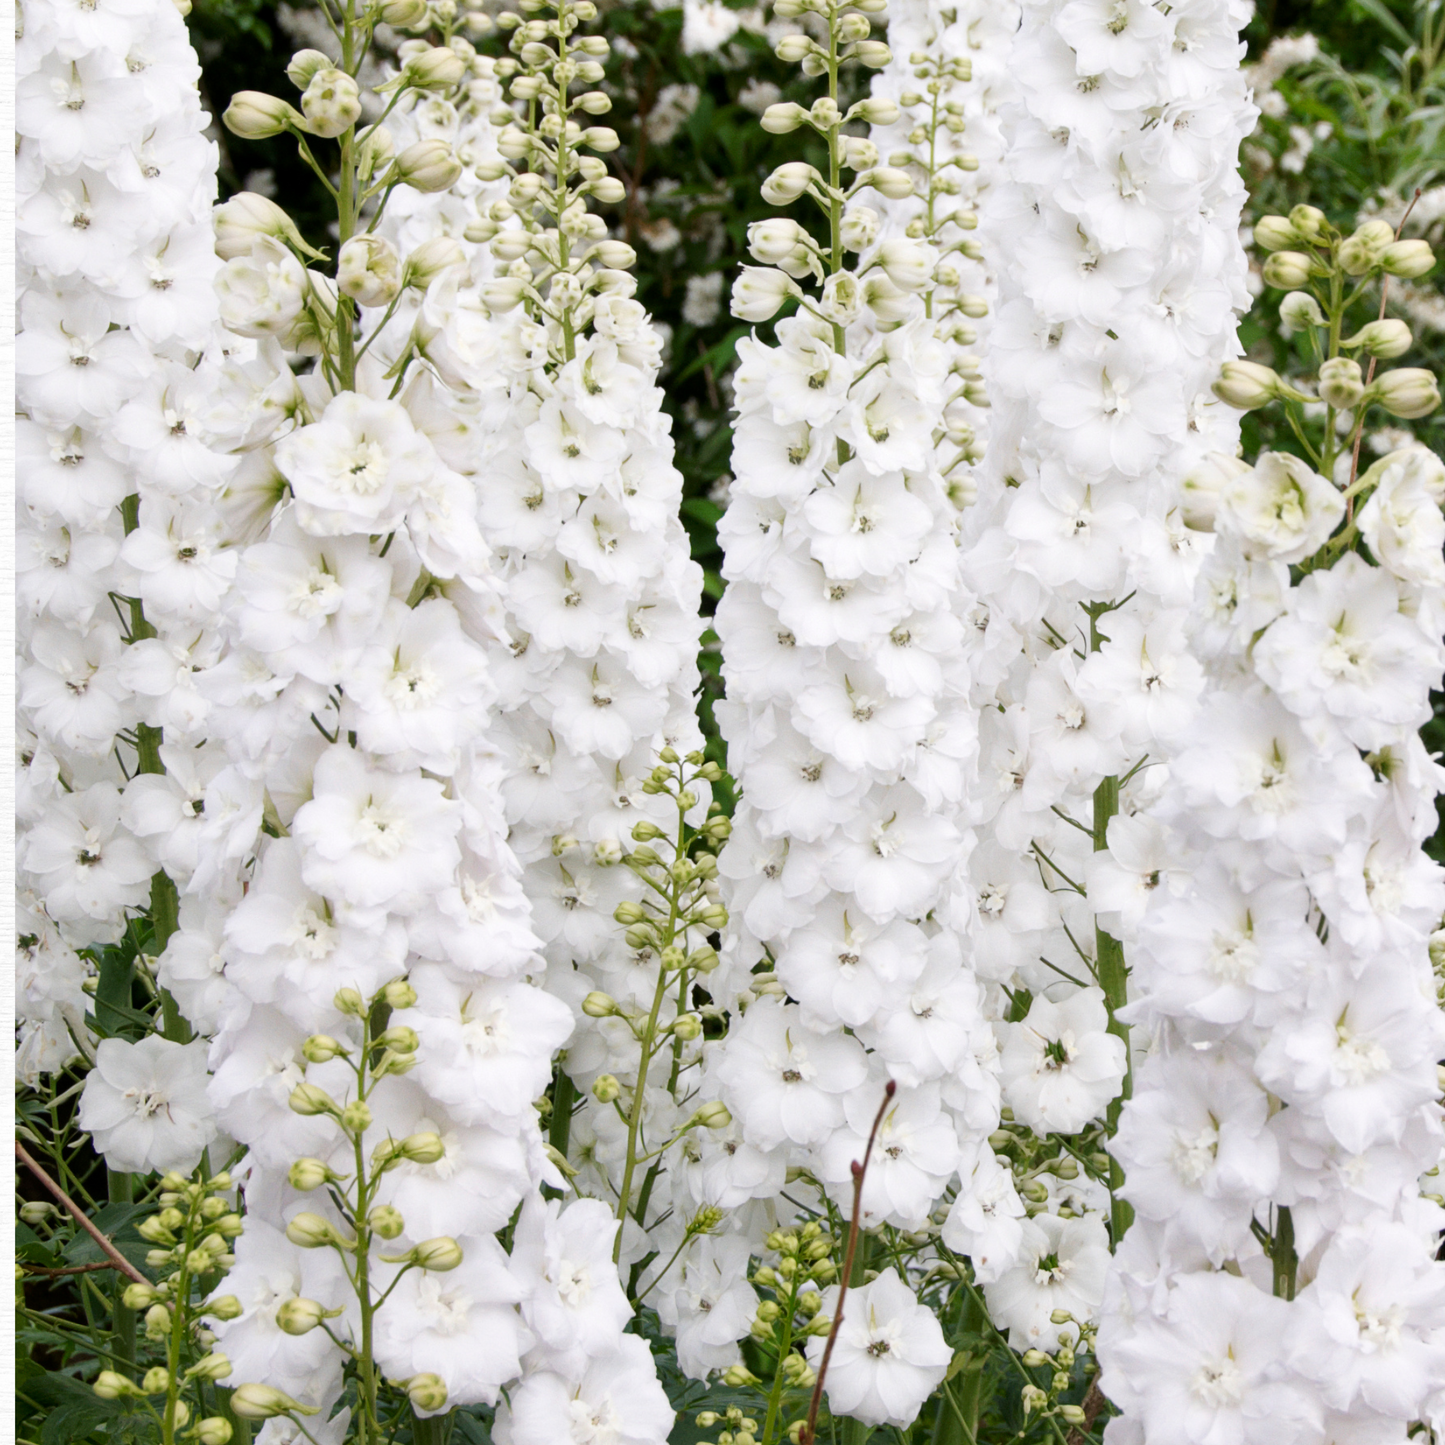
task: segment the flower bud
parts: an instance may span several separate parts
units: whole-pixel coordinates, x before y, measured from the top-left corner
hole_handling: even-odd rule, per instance
[[[853,117],[871,125],[888,126],[897,122],[900,112],[896,102],[886,97],[871,97],[860,102],[852,108]]]
[[[456,159],[448,142],[438,137],[415,142],[401,151],[393,164],[395,175],[400,182],[424,193],[433,193],[449,189],[461,175],[462,167]]]
[[[305,1116],[328,1114],[335,1115],[339,1108],[329,1094],[318,1086],[302,1083],[294,1088],[289,1098],[289,1106],[293,1112]]]
[[[406,1387],[409,1399],[414,1409],[422,1414],[435,1414],[446,1408],[448,1394],[445,1382],[435,1373],[422,1373],[409,1379]]]
[[[339,290],[368,308],[386,306],[399,294],[401,287],[401,261],[392,243],[381,236],[366,235],[351,238],[341,247],[338,258],[337,279]]]
[[[354,125],[361,115],[360,90],[355,79],[342,70],[333,68],[320,70],[313,75],[302,97],[301,104],[308,130],[321,137],[337,137]]]
[[[1279,394],[1280,378],[1270,367],[1245,361],[1228,361],[1223,364],[1219,378],[1213,383],[1212,392],[1227,404],[1241,410],[1252,410],[1266,405]]]
[[[303,1042],[302,1051],[305,1058],[312,1063],[324,1063],[346,1053],[345,1046],[333,1037],[325,1035],[317,1034],[309,1037]]]
[[[581,132],[578,143],[600,154],[614,152],[620,146],[620,139],[615,131],[609,127],[588,127]]]
[[[384,0],[379,11],[379,16],[384,23],[399,29],[410,29],[419,27],[429,14],[426,0]]]
[[[445,1272],[454,1269],[462,1262],[463,1252],[454,1238],[442,1236],[421,1242],[409,1253],[410,1260],[423,1270],[435,1272]]]
[[[1046,1366],[1052,1363],[1047,1355],[1035,1348],[1031,1348],[1022,1355],[1022,1363],[1029,1368],[1037,1368]]]
[[[408,1161],[421,1164],[435,1164],[445,1157],[445,1146],[439,1134],[431,1131],[423,1131],[409,1136],[402,1141],[400,1147],[402,1155]]]
[[[1309,241],[1314,241],[1321,237],[1327,223],[1324,212],[1313,206],[1306,204],[1297,204],[1289,213],[1289,222],[1300,236]]]
[[[672,1031],[675,1037],[687,1043],[700,1037],[703,1031],[702,1021],[699,1015],[690,1013],[679,1016],[672,1025]]]
[[[343,1127],[350,1133],[360,1135],[371,1126],[373,1119],[372,1111],[364,1101],[356,1100],[347,1104],[340,1114],[340,1120]]]
[[[633,247],[623,241],[612,239],[605,239],[595,244],[592,254],[604,267],[614,270],[627,270],[636,264],[636,253]]]
[[[1280,305],[1280,317],[1292,331],[1304,331],[1312,327],[1320,327],[1326,325],[1326,320],[1315,298],[1307,292],[1292,291],[1283,298]]]
[[[813,42],[806,36],[800,33],[793,33],[783,37],[775,47],[775,56],[785,63],[795,64],[803,60],[813,49]]]
[[[844,168],[861,171],[877,165],[879,158],[878,150],[875,144],[868,138],[844,135],[839,137],[840,163]]]
[[[125,1307],[134,1311],[146,1309],[155,1302],[159,1297],[154,1287],[147,1283],[130,1283],[122,1293],[122,1302]]]
[[[762,196],[771,205],[786,205],[800,198],[814,181],[821,184],[822,178],[815,168],[804,162],[786,162],[775,169],[762,186]]]
[[[703,1104],[695,1111],[693,1116],[699,1126],[710,1129],[726,1128],[733,1121],[730,1112],[721,1101],[714,1100]]]
[[[1369,323],[1343,344],[1349,348],[1360,347],[1369,355],[1381,359],[1394,359],[1408,351],[1413,343],[1413,337],[1407,323],[1396,319],[1384,319]]]
[[[417,1001],[417,995],[414,989],[406,979],[400,978],[388,983],[380,992],[381,1001],[394,1011],[413,1007]]]
[[[764,130],[772,134],[781,135],[790,133],[795,130],[809,118],[809,112],[803,106],[789,102],[780,102],[768,106],[761,117],[761,125]]]
[[[1064,1404],[1059,1407],[1059,1414],[1066,1423],[1072,1426],[1083,1427],[1087,1426],[1087,1415],[1081,1406],[1073,1404]]]
[[[1395,240],[1386,246],[1380,256],[1380,263],[1386,274],[1405,279],[1415,279],[1429,272],[1436,262],[1430,243],[1422,239]]]
[[[630,927],[645,921],[647,916],[639,904],[630,900],[625,900],[617,905],[613,915],[615,921],[626,927]],[[635,839],[637,835],[637,827],[632,831]]]
[[[288,1239],[299,1248],[318,1248],[340,1243],[340,1235],[333,1225],[319,1214],[309,1211],[303,1211],[295,1216],[287,1225],[285,1232]]]
[[[403,1232],[405,1227],[403,1218],[399,1210],[390,1205],[381,1205],[373,1209],[368,1216],[368,1223],[373,1232],[385,1240],[391,1240],[399,1237]]]
[[[101,1370],[97,1375],[92,1387],[93,1391],[99,1398],[109,1400],[137,1396],[140,1392],[130,1380],[115,1371]]]
[[[197,1438],[201,1445],[229,1445],[233,1434],[232,1425],[223,1417],[206,1417],[197,1424]]]
[[[305,1157],[293,1162],[288,1172],[288,1179],[294,1189],[304,1192],[308,1192],[324,1185],[335,1177],[329,1167],[320,1159]]]
[[[852,55],[864,66],[871,69],[880,69],[887,66],[892,57],[890,48],[883,42],[875,40],[860,40],[853,48]]]
[[[1357,405],[1364,393],[1364,381],[1359,364],[1351,358],[1339,356],[1322,363],[1319,374],[1319,396],[1329,405],[1339,410],[1347,410]]]
[[[246,1383],[233,1390],[229,1403],[232,1412],[241,1418],[249,1420],[264,1420],[291,1413],[309,1416],[319,1413],[319,1408],[302,1404],[278,1389],[259,1383]]]
[[[172,1315],[170,1310],[164,1303],[155,1303],[147,1310],[144,1317],[144,1330],[147,1339],[154,1342],[166,1339],[170,1332],[172,1324]],[[192,1271],[198,1273],[203,1271]]]
[[[1441,395],[1433,374],[1421,368],[1398,368],[1377,378],[1365,394],[1365,400],[1377,402],[1393,415],[1408,420],[1417,419],[1428,414],[1441,404]]]
[[[610,996],[603,992],[595,990],[588,993],[582,1003],[582,1011],[587,1017],[602,1018],[614,1016],[620,1012],[616,1003]]]
[[[140,1386],[141,1392],[147,1395],[156,1395],[165,1394],[170,1387],[171,1379],[169,1370],[164,1367],[157,1366],[149,1369],[143,1375]]]
[[[766,321],[773,317],[786,299],[799,293],[796,283],[780,271],[751,267],[743,267],[732,289],[731,302],[731,314],[740,319],[754,323]]]
[[[238,1297],[230,1294],[212,1298],[201,1310],[202,1314],[221,1321],[229,1321],[240,1317],[243,1312],[243,1307]]]
[[[429,90],[446,90],[458,85],[467,74],[467,63],[448,47],[431,47],[405,61],[402,72],[402,78],[406,84],[416,89]]]
[[[349,1017],[361,1017],[366,1013],[365,1002],[358,990],[347,987],[337,991],[332,1001],[338,1011]]]
[[[1339,261],[1346,273],[1353,276],[1362,275],[1378,264],[1385,249],[1393,243],[1394,231],[1387,223],[1380,221],[1371,221],[1365,223],[1341,243],[1339,250]]]
[[[519,278],[508,276],[485,282],[479,287],[481,297],[489,313],[496,315],[503,314],[515,308],[521,301],[527,289],[527,283]]]
[[[213,1382],[228,1378],[233,1372],[232,1363],[224,1353],[212,1352],[185,1371],[186,1379],[197,1379]]]
[[[292,1336],[303,1336],[319,1326],[326,1317],[326,1312],[321,1304],[309,1299],[294,1297],[284,1301],[276,1312],[276,1323],[282,1331]]]
[[[1264,250],[1275,252],[1286,251],[1298,246],[1306,238],[1285,217],[1270,215],[1261,218],[1253,227],[1254,242]]]
[[[598,1102],[605,1104],[612,1103],[620,1097],[621,1091],[620,1083],[614,1075],[608,1074],[601,1074],[593,1083],[591,1091]]]
[[[1312,271],[1311,257],[1301,252],[1282,250],[1270,255],[1263,265],[1263,279],[1267,285],[1285,290],[1292,290],[1307,283]]]
[[[776,266],[785,261],[805,238],[806,234],[798,223],[787,218],[775,217],[750,224],[748,228],[748,249],[754,259],[765,265]]]
[[[905,291],[919,291],[928,285],[932,274],[932,259],[928,251],[914,242],[901,238],[891,238],[881,243],[875,255],[875,262],[899,288]]]
[[[914,189],[913,179],[907,171],[894,167],[878,167],[859,176],[859,184],[870,186],[888,199],[895,200],[902,200],[912,196]]]
[[[276,97],[258,91],[241,91],[234,94],[222,118],[225,125],[232,133],[243,139],[252,140],[266,139],[281,133],[290,126],[300,127],[304,118],[291,105]]]
[[[718,904],[714,904],[700,911],[697,917],[698,921],[711,929],[721,929],[726,925],[729,916],[726,908]]]
[[[287,76],[299,91],[305,92],[313,77],[320,71],[333,68],[335,64],[331,57],[318,50],[307,48],[295,53],[286,69]]]

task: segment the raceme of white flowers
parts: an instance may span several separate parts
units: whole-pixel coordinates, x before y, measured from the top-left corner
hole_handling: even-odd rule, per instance
[[[298,104],[243,91],[225,118],[237,134],[294,138],[337,201],[335,258],[311,248],[279,206],[244,192],[213,212],[217,171],[183,18],[168,0],[35,1],[17,49],[20,1078],[88,1065],[79,1118],[114,1172],[219,1169],[235,1145],[246,1218],[212,1323],[236,1382],[269,1386],[276,1416],[317,1413],[324,1439],[377,1435],[380,1391],[399,1388],[418,1416],[495,1405],[498,1445],[662,1445],[675,1418],[632,1316],[654,1307],[686,1375],[754,1387],[739,1342],[776,1348],[767,1445],[821,1365],[858,1161],[891,1081],[861,1199],[865,1263],[886,1229],[895,1254],[854,1279],[825,1386],[832,1414],[905,1429],[950,1369],[938,1281],[978,1287],[994,1327],[1035,1367],[1097,1354],[1115,1442],[1397,1442],[1415,1419],[1445,1428],[1445,1269],[1432,1258],[1445,1210],[1420,1195],[1444,1144],[1435,1061],[1445,1042],[1432,971],[1445,879],[1423,853],[1443,773],[1417,739],[1445,661],[1445,465],[1420,447],[1387,455],[1362,475],[1275,454],[1239,462],[1236,392],[1210,394],[1248,303],[1236,156],[1255,118],[1240,69],[1242,0],[897,1],[882,44],[883,1],[776,0],[777,53],[821,83],[814,105],[770,104],[763,126],[825,145],[829,169],[781,165],[764,198],[819,206],[826,242],[784,216],[753,225],[732,313],[762,330],[741,341],[719,633],[727,698],[715,707],[741,802],[719,819],[694,704],[702,608],[659,375],[662,337],[634,296],[631,250],[590,206],[621,201],[592,0],[530,0],[498,18],[506,56],[479,56],[444,7],[403,0],[336,10],[338,44],[292,58]],[[157,1031],[138,1040],[108,953],[140,913],[155,930],[140,982],[161,999]],[[683,48],[713,50],[762,16],[687,0]],[[378,21],[419,33],[382,65],[368,55]],[[845,109],[842,66],[872,71],[869,97]],[[1053,1388],[1024,1398],[1075,1425]]]

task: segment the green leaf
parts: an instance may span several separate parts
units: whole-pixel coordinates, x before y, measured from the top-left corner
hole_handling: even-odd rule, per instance
[[[100,1399],[86,1383],[71,1376],[58,1373],[46,1373],[38,1378],[31,1376],[24,1379],[22,1386],[25,1395],[38,1406],[47,1407],[39,1445],[72,1445],[87,1438],[100,1427],[123,1413],[121,1402]]]
[[[1381,25],[1401,44],[1409,48],[1414,42],[1410,33],[1380,0],[1353,0],[1354,6],[1373,18]]]

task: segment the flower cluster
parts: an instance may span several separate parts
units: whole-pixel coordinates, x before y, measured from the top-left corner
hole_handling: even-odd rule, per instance
[[[1103,1301],[1107,1259],[1130,1221],[1120,1168],[1105,1152],[1129,1079],[1125,949],[1146,899],[1177,888],[1154,823],[1131,816],[1151,794],[1195,709],[1204,674],[1185,646],[1185,621],[1204,549],[1184,526],[1180,479],[1207,446],[1233,448],[1234,416],[1207,391],[1221,362],[1237,354],[1236,315],[1248,301],[1235,231],[1243,197],[1235,157],[1252,117],[1238,72],[1240,13],[1214,0],[1171,7],[1047,0],[1025,5],[1009,65],[1018,97],[1002,109],[1008,183],[991,188],[980,231],[999,265],[999,303],[983,365],[993,409],[978,505],[966,513],[965,574],[980,590],[972,667],[981,716],[977,846],[969,861],[967,932],[998,1031],[1005,1124],[975,1168],[974,1198],[961,1194],[943,1238],[971,1261],[995,1322],[1016,1346],[1070,1362]]]
[[[17,355],[19,710],[20,1074],[28,1079],[63,1067],[84,1047],[88,964],[81,957],[120,939],[128,911],[151,905],[157,952],[175,923],[175,883],[186,884],[206,852],[235,845],[234,822],[201,817],[199,801],[227,765],[223,752],[204,746],[203,705],[181,672],[214,661],[218,611],[236,565],[223,546],[219,493],[235,464],[208,447],[217,426],[212,399],[221,365],[209,224],[217,161],[196,91],[199,68],[175,6],[156,2],[97,10],[42,3],[29,8],[17,55],[19,320]],[[207,1136],[202,1127],[176,1156],[158,1164],[192,1167]]]
[[[890,64],[889,48],[869,38],[873,5],[793,5],[782,13],[815,15],[828,42],[787,35],[777,51],[829,85],[810,109],[779,102],[762,119],[775,134],[806,127],[827,143],[828,175],[798,161],[778,168],[763,189],[775,205],[809,196],[827,219],[825,246],[791,219],[758,223],[749,234],[752,253],[766,268],[746,268],[733,291],[733,314],[762,323],[793,298],[797,310],[775,324],[776,343],[740,341],[731,505],[719,528],[730,586],[717,611],[729,699],[716,710],[743,796],[720,866],[731,919],[723,994],[743,1010],[709,1060],[709,1074],[753,1163],[737,1199],[774,1195],[789,1168],[835,1208],[848,1208],[853,1174],[887,1078],[902,1086],[886,1111],[862,1203],[864,1226],[917,1229],[999,1120],[992,1037],[957,932],[943,926],[972,841],[967,825],[978,736],[963,621],[973,602],[959,575],[958,507],[968,500],[965,423],[944,411],[972,386],[953,347],[962,318],[953,259],[973,216],[939,202],[952,192],[952,158],[920,156],[928,220],[915,228],[864,203],[876,197],[903,207],[915,190],[912,172],[880,163],[877,143],[844,129],[850,121],[893,127],[900,104],[881,92],[844,110],[838,105],[840,65],[851,58],[876,69]],[[910,1423],[937,1380],[925,1368],[878,1396],[864,1374],[828,1380],[831,1409],[877,1422]],[[953,61],[931,84],[933,132],[946,134],[944,94],[968,67]]]
[[[1346,337],[1347,278],[1421,274],[1433,260],[1423,242],[1400,241],[1380,222],[1343,237],[1311,206],[1259,222],[1266,276],[1305,288],[1285,298],[1284,311],[1314,339],[1325,428],[1316,446],[1301,411],[1293,416],[1307,458],[1266,452],[1251,466],[1228,455],[1208,457],[1189,479],[1191,525],[1213,535],[1189,627],[1192,646],[1208,667],[1208,687],[1150,819],[1172,887],[1158,889],[1134,917],[1133,1019],[1154,1041],[1115,1139],[1136,1221],[1118,1256],[1117,1292],[1101,1333],[1105,1388],[1126,1413],[1125,1439],[1198,1441],[1287,1429],[1299,1441],[1394,1437],[1422,1417],[1438,1422],[1445,1402],[1445,1267],[1434,1259],[1443,1212],[1420,1191],[1442,1156],[1437,1060],[1445,1040],[1430,947],[1445,914],[1445,871],[1423,854],[1444,775],[1417,737],[1445,661],[1440,639],[1445,598],[1445,465],[1420,446],[1392,452],[1358,475],[1359,442],[1371,405],[1417,416],[1440,402],[1433,377],[1405,368],[1375,376],[1376,363],[1411,345],[1404,323],[1373,321]],[[1236,405],[1317,403],[1260,367],[1229,364],[1216,390]]]

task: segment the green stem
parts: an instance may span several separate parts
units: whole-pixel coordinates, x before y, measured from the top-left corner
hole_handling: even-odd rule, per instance
[[[789,1282],[789,1298],[783,1309],[782,1323],[783,1331],[778,1347],[772,1384],[770,1388],[762,1438],[763,1445],[778,1445],[782,1427],[781,1412],[785,1379],[783,1366],[792,1348],[796,1307],[796,1279]]]
[[[1273,1294],[1277,1297],[1292,1301],[1295,1296],[1298,1261],[1294,1240],[1294,1232],[1291,1210],[1287,1207],[1281,1206],[1276,1209],[1276,1218],[1271,1255],[1273,1274]]]
[[[128,1283],[127,1279],[116,1270],[112,1288],[112,1331],[115,1354],[118,1360],[133,1368],[136,1360],[136,1313],[121,1302],[121,1297]],[[134,1176],[128,1172],[115,1171],[107,1169],[107,1192],[110,1203],[131,1204],[134,1200]]]

